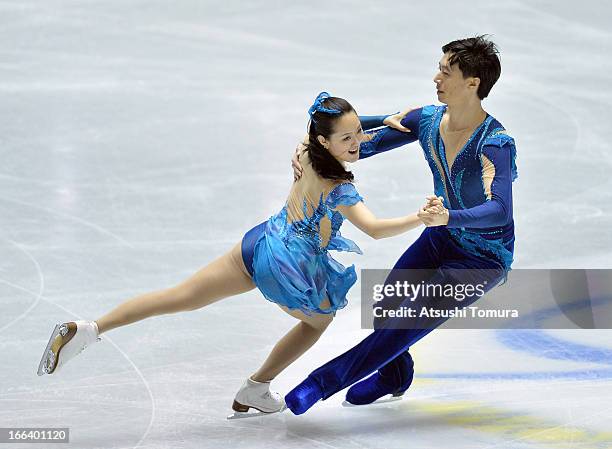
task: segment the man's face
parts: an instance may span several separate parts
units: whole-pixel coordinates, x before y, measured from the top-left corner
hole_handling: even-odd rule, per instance
[[[445,53],[439,62],[439,70],[433,79],[436,85],[438,100],[443,103],[447,104],[452,103],[460,103],[468,99],[470,95],[474,95],[478,86],[478,78],[471,77],[465,78],[459,67],[456,63],[451,66],[449,63],[451,53]]]

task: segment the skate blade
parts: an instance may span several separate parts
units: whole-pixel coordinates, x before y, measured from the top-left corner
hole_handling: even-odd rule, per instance
[[[403,395],[396,396],[392,395],[387,395],[369,404],[365,404],[359,405],[353,404],[345,400],[342,402],[342,406],[345,407],[361,407],[371,405],[382,404],[394,402],[399,401],[403,399]]]
[[[72,340],[77,331],[77,325],[74,323],[60,323],[55,326],[48,343],[39,363],[37,373],[39,377],[45,374],[52,374],[60,369],[60,361],[59,359],[61,350]],[[50,355],[52,355],[54,359],[52,367],[45,369]],[[62,335],[62,326],[66,325],[66,333]]]
[[[37,372],[38,376],[41,376],[48,373],[43,369],[48,358],[48,354],[56,338],[59,334],[59,329],[62,324],[56,324],[46,347],[40,360]]]
[[[280,410],[272,412],[263,412],[256,409],[252,409],[252,411],[242,412],[235,411],[231,414],[227,416],[226,420],[231,420],[249,418],[265,416],[274,415],[281,413],[287,409],[285,404]]]

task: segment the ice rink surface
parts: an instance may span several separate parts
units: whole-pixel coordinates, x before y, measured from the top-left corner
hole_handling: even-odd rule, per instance
[[[72,448],[385,448],[432,448],[485,449],[560,448],[599,449],[612,448],[612,331],[436,331],[412,348],[418,376],[403,401],[360,408],[342,408],[340,393],[298,418],[289,413],[247,420],[225,421],[235,392],[294,321],[254,291],[195,312],[155,318],[111,332],[56,376],[36,377],[36,366],[54,323],[80,318],[93,320],[132,295],[173,285],[228,250],[248,229],[281,209],[291,184],[290,155],[305,132],[308,105],[321,89],[349,99],[361,114],[378,114],[435,102],[433,78],[444,42],[486,32],[500,46],[503,75],[484,105],[517,138],[519,178],[514,187],[517,268],[612,268],[612,196],[610,139],[612,7],[604,1],[405,2],[157,1],[13,1],[0,1],[0,357],[0,427],[70,427]],[[353,166],[359,190],[377,215],[391,217],[415,211],[432,189],[431,176],[418,146],[414,144]],[[274,381],[274,388],[284,393],[316,366],[352,346],[370,332],[359,327],[359,288],[353,288],[348,308],[342,310],[318,344]],[[342,232],[359,243],[366,255],[337,257],[361,268],[388,268],[421,231],[375,242],[347,223]],[[0,445],[22,449],[48,447],[40,444]]]

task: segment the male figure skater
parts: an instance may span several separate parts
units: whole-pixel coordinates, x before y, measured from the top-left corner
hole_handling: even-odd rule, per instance
[[[428,226],[420,236],[400,257],[393,268],[414,270],[410,276],[411,282],[438,285],[465,283],[486,285],[485,292],[499,284],[506,276],[512,263],[514,246],[514,228],[512,208],[512,183],[517,176],[515,161],[516,153],[514,141],[497,120],[485,112],[481,103],[500,76],[501,66],[495,44],[483,36],[453,41],[443,46],[438,72],[433,79],[441,106],[431,105],[379,120],[398,129],[385,128],[361,146],[361,158],[367,158],[414,141],[418,139],[433,175],[435,195],[442,198],[446,207],[442,214],[428,214],[423,208],[419,214]],[[286,396],[285,402],[295,415],[303,413],[316,403],[351,385],[346,397],[348,402],[357,405],[368,404],[385,395],[401,396],[410,385],[413,377],[413,362],[407,348],[444,322],[444,318],[430,318],[416,319],[408,326],[399,319],[390,318],[376,327],[372,334],[348,351],[315,370]],[[401,298],[399,304],[440,306],[445,298],[418,296],[409,299]],[[481,296],[475,295],[470,300],[453,304],[460,307],[468,306]],[[299,164],[294,158],[294,166],[299,177]]]

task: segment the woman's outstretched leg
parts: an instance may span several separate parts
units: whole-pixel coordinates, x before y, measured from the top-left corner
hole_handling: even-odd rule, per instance
[[[107,314],[95,321],[81,321],[64,323],[55,327],[39,365],[38,374],[51,374],[89,345],[98,340],[98,335],[112,329],[139,321],[152,316],[194,310],[224,298],[251,290],[255,286],[244,265],[241,252],[241,244],[236,244],[232,250],[217,259],[177,286],[167,289],[138,296],[123,303]]]
[[[140,295],[123,303],[104,316],[96,320],[100,334],[112,329],[139,321],[152,316],[195,310],[206,306],[226,297],[233,296],[256,288],[243,263],[240,244],[237,244],[231,251],[215,260],[179,285],[167,289]]]

